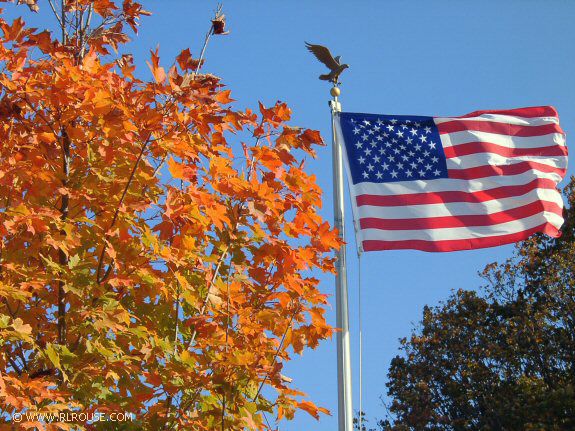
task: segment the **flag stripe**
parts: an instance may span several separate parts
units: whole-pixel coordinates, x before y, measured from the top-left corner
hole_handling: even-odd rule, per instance
[[[551,106],[541,106],[537,107],[517,108],[506,110],[480,110],[461,116],[451,118],[467,118],[480,116],[488,114],[492,114],[508,116],[511,118],[516,117],[532,118],[541,117],[554,117],[558,118],[558,114],[555,108]]]
[[[445,148],[444,149],[445,155],[447,159],[486,152],[496,154],[505,157],[514,158],[512,157],[535,156],[545,157],[562,156],[566,156],[566,148],[559,146],[548,146],[528,148],[521,148],[504,146],[488,142],[469,142],[462,144]]]
[[[493,133],[504,135],[525,137],[540,136],[547,135],[553,133],[564,133],[559,125],[554,123],[535,126],[528,126],[505,123],[488,121],[466,120],[458,120],[444,122],[437,125],[439,130],[440,135],[450,133],[465,131],[475,131]]]
[[[485,166],[496,166],[500,167],[517,164],[525,162],[534,163],[538,165],[544,165],[556,168],[564,169],[567,164],[567,158],[563,156],[554,157],[536,156],[524,156],[511,158],[502,156],[492,153],[479,153],[458,157],[453,157],[446,160],[447,169],[463,170]]]
[[[361,212],[361,218],[403,219],[407,218],[419,218],[430,217],[430,213],[435,217],[455,216],[479,214],[491,214],[520,207],[522,207],[538,200],[552,202],[558,205],[562,204],[561,196],[554,189],[543,189],[535,188],[522,195],[508,197],[501,199],[492,199],[481,202],[466,202],[462,201],[446,202],[441,202],[422,204],[384,206],[380,205],[362,205]]]
[[[369,182],[359,183],[352,186],[352,191],[355,196],[366,194],[367,195],[375,195],[390,196],[402,194],[433,193],[433,194],[453,191],[472,192],[489,191],[495,188],[507,186],[517,186],[526,184],[536,179],[552,180],[555,184],[561,179],[554,173],[546,173],[538,172],[536,176],[531,172],[526,172],[515,176],[503,177],[498,175],[478,179],[470,181],[448,178],[440,181],[404,181],[400,182],[379,184]]]
[[[431,229],[486,226],[504,223],[532,216],[544,211],[562,216],[562,207],[554,202],[537,200],[526,205],[490,214],[457,215],[437,217],[427,217],[403,219],[397,219],[369,217],[360,219],[360,228],[365,229],[398,230]]]
[[[516,116],[512,117],[508,115],[495,114],[491,113],[486,113],[478,116],[468,117],[457,117],[471,119],[478,121],[489,121],[528,126],[549,124],[550,123],[554,123],[558,124],[559,122],[558,118],[553,116],[529,118]],[[436,124],[448,122],[456,120],[458,118],[447,118],[435,117],[434,120]]]
[[[464,239],[481,238],[501,234],[521,232],[535,227],[548,222],[558,228],[563,224],[563,217],[554,212],[543,211],[531,216],[487,226],[482,225],[478,226],[450,227],[431,229],[408,229],[396,230],[368,228],[360,230],[361,234],[364,239],[386,240],[416,240],[437,241],[455,239]]]
[[[516,196],[521,196],[533,190],[553,190],[556,195],[556,182],[550,179],[544,178],[539,179],[535,179],[525,184],[496,187],[483,190],[471,191],[465,191],[457,190],[430,192],[414,193],[400,193],[387,195],[371,194],[361,194],[356,197],[357,206],[381,206],[388,207],[418,205],[425,205],[443,203],[453,203],[457,202],[468,203],[479,203],[508,198]]]
[[[565,147],[565,136],[561,133],[554,133],[542,136],[532,137],[526,137],[510,136],[477,131],[461,131],[448,134],[441,135],[441,140],[444,148],[472,142],[486,142],[510,148],[536,148],[554,146],[560,146]]]
[[[464,169],[449,169],[449,178],[470,180],[498,175],[503,176],[511,176],[532,171],[536,177],[536,172],[551,173],[556,173],[559,177],[559,182],[564,176],[566,172],[566,169],[558,168],[541,163],[526,161],[508,165],[496,166],[485,165]]]
[[[434,241],[418,240],[397,240],[393,241],[379,240],[367,240],[363,241],[362,246],[364,251],[391,250],[398,249],[412,249],[429,252],[445,252],[484,248],[517,242],[527,239],[532,235],[538,232],[544,233],[552,237],[556,237],[560,236],[559,230],[555,227],[547,223],[545,223],[533,228],[511,234],[495,235],[488,237]]]

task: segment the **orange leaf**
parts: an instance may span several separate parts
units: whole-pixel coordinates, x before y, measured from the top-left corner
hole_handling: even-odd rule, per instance
[[[159,49],[156,49],[156,51],[151,51],[151,62],[147,62],[148,65],[155,79],[156,83],[160,83],[164,82],[167,76],[164,68],[159,65],[160,58],[159,57]]]

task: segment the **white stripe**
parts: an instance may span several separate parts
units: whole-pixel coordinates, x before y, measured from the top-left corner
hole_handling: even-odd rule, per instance
[[[484,191],[505,186],[520,186],[529,183],[538,178],[544,179],[549,179],[557,183],[561,182],[561,177],[555,173],[545,173],[532,171],[528,171],[521,174],[510,176],[503,176],[499,175],[472,180],[453,179],[447,178],[428,180],[403,181],[391,183],[376,183],[366,182],[355,184],[350,186],[354,196],[365,194],[387,196],[391,195],[421,193],[429,193],[451,191],[471,192]]]
[[[535,162],[555,168],[566,169],[567,165],[567,157],[563,156],[527,156],[507,157],[488,152],[484,152],[446,159],[446,164],[448,169],[461,170],[482,166],[490,165],[493,166],[501,166],[512,165],[523,162]]]
[[[524,195],[496,200],[472,203],[464,202],[455,202],[432,204],[393,206],[384,206],[366,205],[358,206],[359,218],[400,219],[407,219],[437,217],[459,216],[464,215],[488,215],[521,207],[539,200],[554,203],[563,209],[563,203],[561,195],[558,191],[545,189],[534,189]]]
[[[435,124],[439,124],[451,121],[462,121],[466,120],[481,121],[486,121],[510,124],[515,125],[534,126],[550,124],[559,124],[559,120],[558,117],[537,117],[531,118],[498,114],[483,114],[479,116],[462,118],[444,117],[434,117]]]
[[[444,148],[472,142],[486,142],[510,148],[532,148],[558,146],[566,146],[565,135],[558,133],[552,133],[540,136],[530,137],[523,137],[504,135],[494,133],[475,131],[460,131],[440,135],[441,141]]]
[[[493,236],[513,234],[534,228],[548,222],[558,229],[560,228],[563,222],[563,218],[554,213],[546,212],[542,212],[533,216],[518,220],[487,226],[447,228],[433,229],[401,230],[363,229],[360,233],[363,240],[381,240],[386,241],[419,240],[434,241],[449,240],[483,238]]]

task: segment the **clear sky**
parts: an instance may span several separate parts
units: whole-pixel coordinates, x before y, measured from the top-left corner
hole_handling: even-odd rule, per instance
[[[328,143],[330,138],[329,85],[316,79],[324,68],[304,49],[304,41],[327,45],[352,67],[341,76],[343,111],[440,116],[460,115],[479,109],[498,109],[551,104],[557,108],[570,145],[569,134],[575,131],[575,27],[572,22],[575,6],[573,1],[496,0],[476,2],[451,0],[439,1],[271,1],[235,0],[223,2],[231,35],[212,39],[208,48],[205,71],[219,75],[230,88],[239,108],[250,107],[256,109],[258,99],[269,106],[279,99],[293,107],[293,124],[320,130]],[[480,287],[483,281],[476,275],[487,263],[509,257],[513,251],[512,245],[484,250],[434,254],[412,251],[367,253],[362,258],[364,342],[364,409],[370,419],[384,414],[379,395],[384,395],[387,370],[391,358],[397,354],[400,337],[408,336],[412,327],[420,318],[424,304],[433,305],[446,298],[453,289]],[[144,20],[140,34],[130,48],[139,65],[143,66],[150,50],[159,44],[162,59],[168,62],[183,48],[190,47],[194,56],[198,55],[216,5],[214,1],[166,0],[148,0],[144,2],[154,15]],[[282,431],[337,429],[336,337],[313,351],[307,351],[287,366],[285,373],[319,405],[329,408],[333,415],[317,422],[305,413],[298,414],[295,421],[279,424]],[[349,276],[355,401],[358,393],[357,300],[358,261],[354,251],[354,238],[349,236]],[[332,221],[331,152],[328,144],[307,167],[317,174],[319,183],[325,192],[324,216]],[[329,294],[334,294],[333,277],[322,277],[322,289]],[[335,297],[329,319],[335,324]],[[352,220],[348,218],[347,231],[352,232]]]

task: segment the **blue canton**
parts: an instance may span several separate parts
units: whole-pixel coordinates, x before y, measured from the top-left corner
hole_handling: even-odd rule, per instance
[[[442,147],[438,129],[434,122],[432,117],[414,116],[396,116],[354,113],[340,113],[340,123],[353,183],[370,182],[377,183],[448,178],[445,155]]]

